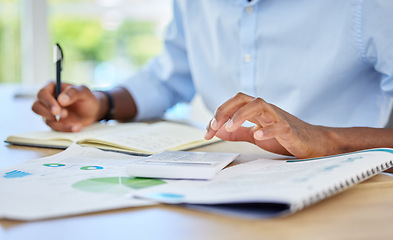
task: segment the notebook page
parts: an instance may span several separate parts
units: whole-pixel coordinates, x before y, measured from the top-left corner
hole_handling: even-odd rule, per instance
[[[106,142],[110,142],[119,146],[125,146],[134,149],[141,150],[147,152],[160,152],[198,141],[205,141],[203,138],[204,132],[189,126],[176,123],[164,122],[161,122],[152,124],[145,128],[135,129],[131,131],[120,131],[109,135],[97,137],[100,140]]]
[[[101,123],[97,123],[90,126],[84,128],[79,132],[60,132],[52,130],[45,131],[31,132],[15,134],[11,136],[23,139],[26,138],[30,139],[47,140],[59,140],[66,139],[71,141],[76,142],[82,139],[89,138],[94,138],[103,135],[110,135],[120,131],[120,132],[128,130],[131,130],[143,127],[147,125],[146,123],[128,123],[113,125],[109,125]]]

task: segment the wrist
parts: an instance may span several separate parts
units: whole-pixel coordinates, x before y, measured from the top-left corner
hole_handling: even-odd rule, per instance
[[[103,120],[108,118],[117,120],[122,121],[127,121],[134,118],[136,115],[137,110],[136,105],[133,98],[127,90],[121,87],[116,87],[107,92],[111,95],[107,95],[104,91],[95,91],[94,93],[98,101],[99,107],[96,120],[98,121]],[[108,101],[111,96],[112,104]]]
[[[109,92],[101,91],[95,91],[94,94],[98,102],[99,107],[98,108],[98,112],[96,118],[97,121],[113,119],[114,110],[114,106],[113,99]]]
[[[107,109],[106,114],[103,119],[103,120],[108,121],[112,119],[113,119],[115,113],[115,109],[114,102],[113,98],[110,92],[108,91],[103,91],[104,95],[105,94],[107,102]]]
[[[331,155],[345,153],[351,151],[350,147],[344,137],[343,132],[341,128],[326,127],[322,127],[324,128],[324,136],[325,142],[324,144],[326,151],[324,155]]]

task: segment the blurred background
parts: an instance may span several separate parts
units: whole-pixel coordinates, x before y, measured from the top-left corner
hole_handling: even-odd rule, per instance
[[[161,52],[163,36],[167,26],[172,17],[172,0],[0,0],[0,88],[8,87],[16,98],[25,98],[34,99],[37,91],[49,81],[55,79],[55,67],[53,61],[53,44],[60,43],[64,53],[64,60],[62,78],[65,82],[86,85],[93,89],[109,89],[138,71],[147,61]],[[203,129],[211,118],[213,114],[206,109],[201,99],[197,94],[191,104],[179,103],[166,112],[164,119],[187,121]]]
[[[63,49],[65,59],[64,64],[63,79],[68,82],[78,84],[85,84],[94,88],[108,88],[116,84],[123,79],[130,76],[142,66],[152,57],[160,53],[162,46],[162,37],[166,27],[171,18],[171,0],[0,0],[0,83],[20,83],[24,85],[30,85],[41,86],[54,77],[54,66],[52,60],[52,48],[55,43],[59,43]]]

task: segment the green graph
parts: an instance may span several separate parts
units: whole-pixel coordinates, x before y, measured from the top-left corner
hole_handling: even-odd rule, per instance
[[[141,189],[166,183],[167,182],[157,179],[144,178],[130,177],[107,177],[105,178],[92,178],[80,181],[73,184],[72,187],[79,190],[84,191],[98,193],[122,194],[126,194],[130,192],[130,188],[133,189]]]

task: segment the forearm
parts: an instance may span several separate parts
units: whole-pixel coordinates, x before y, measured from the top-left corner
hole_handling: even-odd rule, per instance
[[[133,98],[127,90],[121,87],[116,87],[108,91],[112,97],[113,105],[115,109],[112,119],[122,121],[127,121],[132,119],[136,116],[137,110],[135,103]],[[97,121],[104,119],[107,115],[109,111],[109,100],[105,93],[98,91],[94,92],[94,93],[99,102],[100,108],[99,106],[99,111],[97,117]]]
[[[330,132],[329,136],[333,136],[332,140],[335,141],[335,146],[337,153],[342,153],[372,148],[393,148],[393,129],[379,128],[355,127],[353,128],[331,128],[327,131]],[[385,171],[393,174],[393,168]]]
[[[380,148],[384,147],[393,148],[393,129],[377,128],[362,127],[342,128],[328,128],[320,127],[325,129],[324,130],[327,141],[326,142],[327,150],[330,151],[329,155],[349,152],[366,149],[373,148]]]

